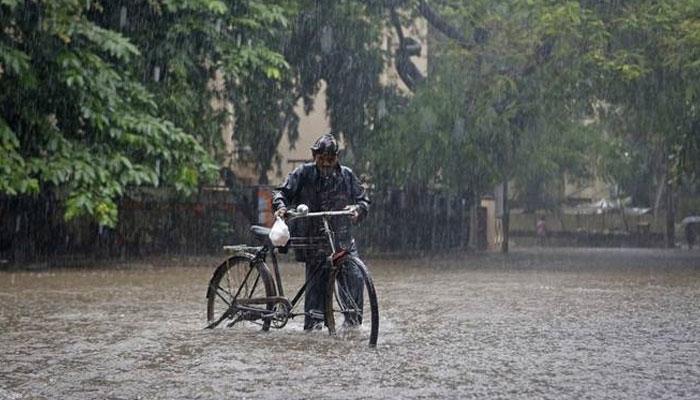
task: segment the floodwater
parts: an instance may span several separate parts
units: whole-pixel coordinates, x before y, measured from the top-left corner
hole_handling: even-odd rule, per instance
[[[379,295],[380,321],[379,345],[373,350],[352,335],[330,337],[324,331],[302,332],[300,317],[281,330],[261,332],[255,327],[203,330],[207,279],[220,258],[151,260],[110,269],[101,267],[30,272],[0,272],[0,399],[219,399],[223,398],[280,399],[332,398],[362,399],[513,398],[581,399],[700,398],[700,252],[687,250],[559,249],[514,249],[510,255],[492,254],[397,260],[368,259]],[[285,278],[297,283],[302,269],[295,263],[284,264]]]

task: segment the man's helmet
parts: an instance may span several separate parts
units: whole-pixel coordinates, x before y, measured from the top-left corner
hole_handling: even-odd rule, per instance
[[[337,155],[339,151],[339,148],[336,140],[331,133],[328,133],[318,138],[311,148],[312,152],[314,156],[318,154]]]

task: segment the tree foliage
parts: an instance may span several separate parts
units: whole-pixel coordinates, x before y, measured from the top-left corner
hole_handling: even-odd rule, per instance
[[[582,149],[590,144],[579,121],[585,107],[585,89],[576,81],[578,69],[567,68],[579,51],[575,47],[580,39],[577,29],[585,29],[584,23],[569,8],[542,2],[515,3],[509,2],[478,1],[467,4],[451,2],[432,2],[431,18],[442,15],[441,25],[450,25],[437,31],[430,51],[432,67],[431,73],[408,101],[409,106],[397,106],[381,124],[374,139],[373,165],[390,180],[421,185],[438,185],[449,191],[483,193],[504,179],[515,179],[518,183],[526,200],[530,191],[541,192],[542,188],[560,180],[563,173],[585,174],[587,160]],[[416,2],[417,15],[426,15],[426,2]],[[388,145],[399,147],[399,151],[385,151]]]
[[[266,35],[286,23],[280,7],[257,1],[182,0],[102,1],[62,0],[21,2],[5,0],[0,5],[0,148],[0,192],[11,195],[34,193],[47,190],[59,192],[65,200],[65,218],[70,219],[79,215],[91,215],[102,224],[115,225],[117,218],[117,201],[129,187],[169,185],[186,194],[216,175],[215,149],[222,147],[220,130],[227,111],[212,104],[213,99],[224,96],[221,89],[210,85],[218,71],[223,71],[227,89],[239,88],[261,71],[269,78],[279,77],[286,65],[281,55],[266,46]]]
[[[653,178],[666,169],[672,180],[684,174],[698,174],[698,130],[698,4],[692,1],[651,1],[629,2],[578,1],[555,2],[538,0],[524,2],[490,1],[460,2],[455,1],[386,1],[387,6],[414,10],[409,18],[424,17],[429,21],[435,39],[430,49],[432,72],[415,91],[415,95],[398,104],[378,127],[373,138],[372,164],[387,181],[414,182],[420,185],[440,185],[451,190],[483,192],[502,179],[515,180],[518,196],[528,208],[558,204],[561,199],[545,194],[558,191],[563,176],[584,178],[601,171],[612,183],[621,184],[642,203],[650,197],[634,186],[653,186]],[[633,172],[650,171],[633,177]]]
[[[700,4],[693,1],[643,1],[604,6],[594,3],[589,6],[606,34],[606,46],[591,55],[596,65],[597,98],[606,103],[601,112],[605,126],[613,136],[610,145],[614,149],[624,145],[624,151],[618,151],[617,159],[604,159],[606,173],[611,180],[622,185],[625,192],[650,206],[652,202],[649,194],[655,186],[680,181],[682,176],[697,177],[700,134],[700,116],[698,110],[700,87]],[[648,177],[644,180],[633,179],[632,175]]]
[[[324,0],[320,1],[305,1],[295,21],[285,53],[293,69],[297,84],[297,95],[304,103],[306,113],[314,108],[314,99],[325,82],[326,106],[332,130],[346,139],[353,151],[361,152],[370,130],[375,103],[381,90],[379,79],[385,65],[382,49],[383,8],[370,2]]]
[[[314,108],[313,99],[324,85],[332,129],[346,138],[358,169],[367,169],[377,185],[440,187],[456,193],[482,193],[502,181],[515,179],[522,199],[533,207],[558,201],[541,195],[559,184],[562,175],[586,177],[597,159],[610,180],[622,184],[630,194],[653,178],[632,179],[644,159],[648,177],[660,176],[661,168],[670,178],[697,175],[699,150],[700,6],[694,1],[609,2],[596,0],[563,1],[343,0],[242,0],[27,1],[1,0],[0,15],[0,193],[14,195],[56,190],[63,195],[67,219],[85,213],[110,226],[116,222],[116,201],[130,187],[169,185],[187,193],[206,180],[223,160],[222,126],[233,120],[237,147],[247,149],[263,183],[276,159],[279,141],[286,132],[293,144],[299,133],[295,106],[302,101],[307,113]],[[431,31],[430,73],[423,77],[410,62],[417,50],[401,29],[417,17],[427,20]],[[413,92],[409,95],[381,82],[381,75],[394,64]],[[385,45],[387,32],[398,32],[401,46],[388,52]]]
[[[270,74],[265,70],[259,70],[249,76],[243,84],[228,90],[235,114],[235,130],[234,139],[240,148],[248,150],[248,161],[256,167],[260,183],[268,183],[268,174],[280,160],[277,148],[283,135],[287,135],[292,146],[298,137],[298,105],[303,104],[303,113],[309,113],[316,107],[315,98],[324,87],[326,98],[326,107],[332,130],[339,136],[343,136],[353,149],[360,152],[371,128],[372,109],[381,89],[379,79],[385,65],[382,50],[382,6],[361,1],[304,1],[284,2],[281,14],[289,20],[283,28],[263,36],[270,47],[284,56],[285,68],[278,74]],[[319,135],[325,132],[310,133]]]

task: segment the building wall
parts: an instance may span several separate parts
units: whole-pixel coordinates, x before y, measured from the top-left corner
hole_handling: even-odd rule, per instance
[[[575,182],[571,179],[565,176],[564,191],[564,195],[565,199],[577,202],[595,202],[604,199],[610,199],[610,192],[609,187],[600,177],[596,176],[583,182]]]

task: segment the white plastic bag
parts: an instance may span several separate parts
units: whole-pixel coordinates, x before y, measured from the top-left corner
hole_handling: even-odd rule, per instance
[[[282,218],[277,217],[275,222],[270,230],[269,237],[274,246],[282,247],[286,245],[290,237],[290,235],[288,227]]]

